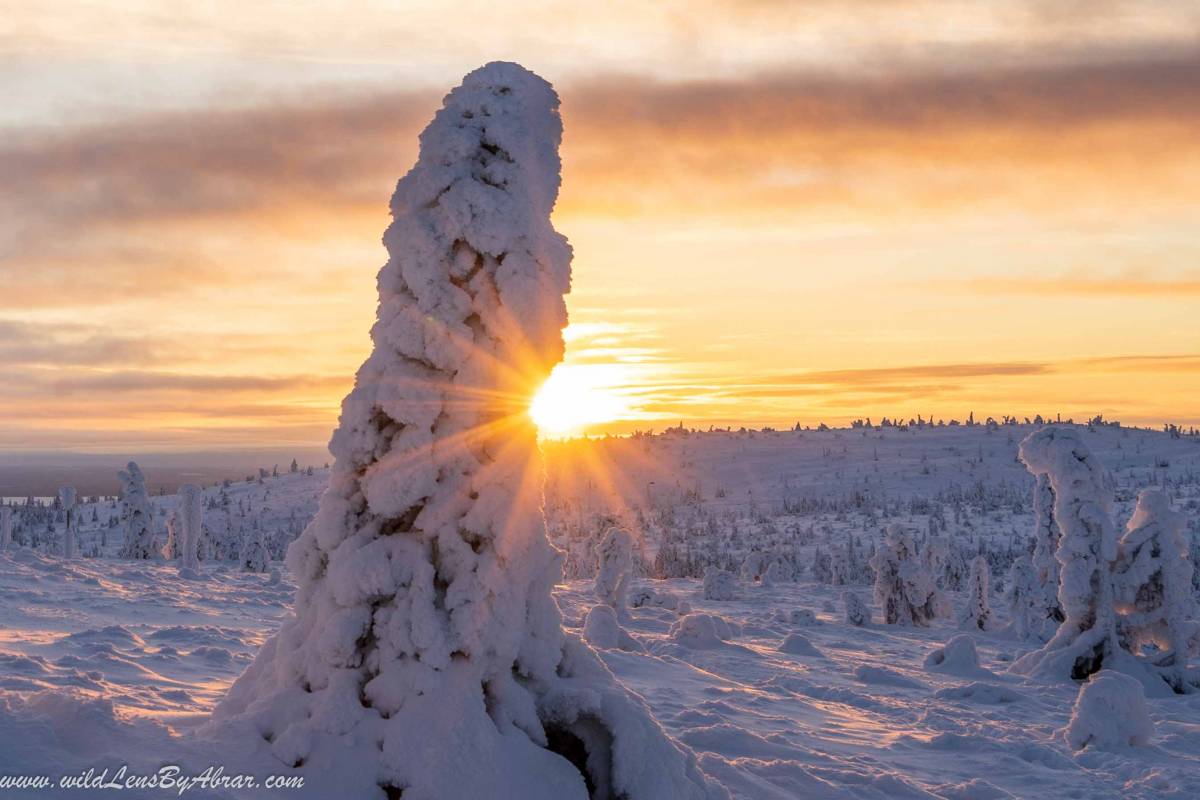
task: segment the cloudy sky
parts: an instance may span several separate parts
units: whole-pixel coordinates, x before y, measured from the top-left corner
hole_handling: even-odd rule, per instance
[[[157,450],[323,444],[357,366],[367,352],[389,195],[442,95],[474,67],[494,59],[518,60],[555,83],[564,103],[564,185],[554,222],[576,247],[567,365],[575,383],[620,400],[604,430],[690,425],[832,423],[863,416],[1096,415],[1142,424],[1200,421],[1200,2],[877,0],[634,2],[113,2],[17,3],[0,18],[0,395],[0,450]]]

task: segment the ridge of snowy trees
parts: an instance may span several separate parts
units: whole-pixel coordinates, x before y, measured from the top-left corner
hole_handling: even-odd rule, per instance
[[[623,688],[583,640],[565,633],[551,590],[561,572],[561,559],[546,538],[535,430],[524,411],[527,399],[562,356],[571,250],[549,220],[560,182],[558,98],[549,84],[516,64],[492,63],[466,76],[422,134],[418,163],[398,184],[392,202],[393,222],[383,238],[390,257],[378,278],[380,298],[371,354],[360,369],[331,443],[336,462],[316,518],[288,550],[288,565],[298,582],[295,611],[217,707],[210,729],[219,738],[238,737],[318,779],[332,764],[365,784],[337,791],[430,797],[512,797],[575,800],[727,797],[697,769],[695,755],[669,739],[640,700]]]
[[[1015,673],[1044,678],[1084,680],[1103,669],[1132,674],[1153,689],[1155,674],[1175,692],[1192,692],[1200,683],[1188,670],[1187,661],[1200,647],[1200,631],[1195,620],[1196,606],[1181,516],[1171,510],[1167,498],[1156,490],[1143,490],[1123,538],[1118,542],[1113,517],[1113,480],[1073,428],[1049,426],[1028,435],[1020,446],[1020,457],[1034,475],[1045,476],[1053,495],[1052,516],[1058,531],[1055,559],[1059,567],[1057,599],[1064,621],[1040,649],[1021,657],[1010,669]],[[1039,533],[1047,528],[1045,513],[1037,515]]]

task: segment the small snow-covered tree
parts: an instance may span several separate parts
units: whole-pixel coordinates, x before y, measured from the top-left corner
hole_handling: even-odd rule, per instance
[[[1140,492],[1135,510],[1118,545],[1118,555],[1114,568],[1114,586],[1121,637],[1136,656],[1151,647],[1154,651],[1146,657],[1152,667],[1178,693],[1195,691],[1198,678],[1188,673],[1188,661],[1200,648],[1200,625],[1196,599],[1192,589],[1193,568],[1184,536],[1186,522],[1183,515],[1171,509],[1168,497],[1159,489],[1147,489]]]
[[[989,631],[992,625],[992,614],[990,606],[990,570],[986,559],[981,555],[972,560],[964,604],[959,617],[959,628]]]
[[[468,75],[421,135],[419,162],[397,185],[384,242],[390,258],[378,276],[379,302],[370,355],[359,370],[330,446],[336,460],[315,519],[287,551],[288,566],[298,583],[293,613],[216,708],[210,734],[237,739],[305,772],[306,788],[324,796],[562,800],[652,799],[713,800],[728,794],[699,771],[694,755],[671,741],[641,701],[621,686],[590,646],[564,631],[552,590],[561,573],[560,554],[547,541],[537,434],[527,413],[529,399],[562,356],[571,250],[549,220],[559,186],[561,122],[551,85],[516,64],[492,63]]]
[[[737,599],[739,595],[739,585],[736,577],[733,573],[714,566],[708,566],[703,577],[702,593],[705,600],[726,601]]]
[[[64,531],[62,543],[62,556],[67,559],[73,559],[76,555],[76,537],[78,525],[76,503],[76,491],[74,487],[65,486],[60,488],[59,493],[60,502],[64,515]]]
[[[764,585],[777,585],[781,583],[789,583],[794,581],[794,575],[793,571],[787,562],[781,559],[776,559],[771,562],[763,576]]]
[[[154,517],[153,508],[147,492],[144,475],[136,462],[130,461],[126,470],[118,473],[122,486],[122,518],[124,522],[124,540],[120,553],[121,558],[136,559],[150,559],[155,557]]]
[[[1042,648],[1018,659],[1011,667],[1011,672],[1051,679],[1084,679],[1112,662],[1120,647],[1117,638],[1110,567],[1117,555],[1117,542],[1112,518],[1113,486],[1110,474],[1088,448],[1076,430],[1066,427],[1048,426],[1028,435],[1020,444],[1019,457],[1035,475],[1047,475],[1054,493],[1054,518],[1061,533],[1055,555],[1060,566],[1058,598],[1065,618],[1051,639]]]
[[[595,593],[600,602],[614,609],[619,618],[624,617],[627,613],[627,597],[633,562],[633,539],[629,533],[619,528],[614,527],[609,529],[600,543],[597,550],[598,568],[594,586]]]
[[[0,505],[0,552],[5,552],[12,546],[13,522],[13,509],[7,505]]]
[[[165,520],[166,536],[166,543],[164,549],[164,557],[168,559],[178,559],[182,552],[182,532],[179,509],[174,507],[168,513]]]
[[[900,525],[894,523],[889,526],[883,542],[873,557],[871,564],[875,571],[875,597],[883,611],[885,624],[926,627],[940,612],[944,601],[934,582],[933,576],[927,571],[917,552],[910,533]]]
[[[263,529],[255,529],[248,532],[244,539],[239,561],[244,571],[261,573],[268,571],[271,557]]]
[[[740,572],[742,580],[748,583],[753,583],[760,580],[765,574],[767,567],[767,561],[766,554],[761,551],[756,550],[748,553],[743,560],[740,568]]]
[[[199,569],[199,559],[200,541],[203,523],[203,494],[200,487],[192,484],[183,484],[178,490],[181,536],[179,548],[182,568],[194,570]]]
[[[871,613],[868,605],[856,591],[846,590],[842,596],[846,623],[853,626],[861,627],[871,622]]]
[[[1046,629],[1047,621],[1045,610],[1043,587],[1038,581],[1030,556],[1026,554],[1015,559],[1010,569],[1004,595],[1009,607],[1012,633],[1020,640],[1029,640],[1046,641],[1053,632]]]

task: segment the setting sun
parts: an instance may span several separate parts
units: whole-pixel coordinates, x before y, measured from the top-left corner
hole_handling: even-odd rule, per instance
[[[581,365],[559,364],[548,379],[536,393],[530,405],[529,412],[543,437],[558,437],[583,433],[588,426],[613,421],[628,411],[628,401],[615,390],[614,368],[620,369],[620,365]]]

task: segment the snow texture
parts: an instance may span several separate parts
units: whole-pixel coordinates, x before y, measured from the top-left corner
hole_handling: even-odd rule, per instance
[[[1080,688],[1070,722],[1064,732],[1068,744],[1075,750],[1086,748],[1111,749],[1137,745],[1147,745],[1154,734],[1154,727],[1149,715],[1142,686],[1138,681],[1128,676],[1107,670],[1097,673]]]
[[[336,766],[354,780],[341,789],[345,796],[399,795],[408,800],[472,797],[572,800],[726,797],[726,791],[699,772],[694,755],[668,738],[641,700],[621,686],[592,649],[564,631],[551,591],[561,574],[561,556],[547,541],[542,510],[542,467],[526,402],[562,356],[571,249],[549,222],[559,185],[561,125],[556,94],[548,83],[516,64],[496,62],[469,73],[421,135],[418,163],[397,185],[384,242],[390,257],[378,277],[379,303],[371,353],[360,369],[330,446],[336,461],[316,517],[288,550],[287,565],[298,581],[295,611],[217,707],[207,734],[242,741],[310,774]]]
[[[1054,494],[1054,518],[1061,533],[1055,556],[1060,566],[1058,598],[1065,619],[1051,639],[1041,649],[1023,656],[1011,668],[1012,672],[1050,680],[1085,679],[1105,666],[1114,667],[1118,649],[1110,567],[1118,552],[1112,516],[1113,482],[1106,468],[1095,458],[1075,428],[1048,426],[1027,436],[1021,443],[1018,455],[1034,475],[1047,475]]]
[[[120,553],[122,558],[143,560],[156,557],[154,530],[154,511],[147,492],[144,475],[136,463],[130,460],[126,470],[117,473],[121,482],[122,510],[125,537]]]

